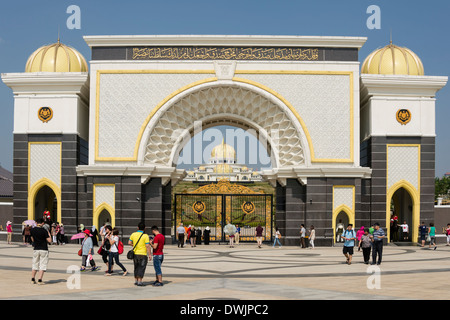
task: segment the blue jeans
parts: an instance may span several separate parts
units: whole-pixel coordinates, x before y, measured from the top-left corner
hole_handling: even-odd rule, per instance
[[[115,260],[116,264],[117,265],[125,272],[127,271],[125,267],[120,263],[119,258],[119,253],[117,252],[109,252],[109,262],[108,273],[111,273],[112,270],[113,260]]]
[[[281,248],[282,245],[278,237],[275,236],[275,240],[274,241],[273,246],[274,248],[277,242]]]
[[[154,256],[153,257],[153,263],[156,275],[162,275],[161,265],[162,265],[164,259],[164,255],[156,255]]]

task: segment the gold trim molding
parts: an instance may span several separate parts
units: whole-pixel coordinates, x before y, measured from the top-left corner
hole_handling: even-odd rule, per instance
[[[223,179],[215,183],[206,185],[199,188],[189,193],[192,194],[264,194],[261,192],[256,192],[249,188],[245,186],[237,184],[231,183],[228,179]]]

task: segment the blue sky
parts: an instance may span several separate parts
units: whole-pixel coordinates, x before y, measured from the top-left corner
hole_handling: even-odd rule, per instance
[[[61,41],[78,49],[86,58],[90,59],[90,49],[81,37],[85,35],[146,34],[248,34],[281,35],[356,36],[369,37],[366,43],[360,51],[360,62],[373,50],[388,44],[391,28],[395,44],[408,47],[418,54],[424,64],[426,74],[448,76],[450,68],[450,46],[449,31],[450,1],[444,0],[423,1],[411,0],[380,1],[352,0],[307,1],[299,0],[237,0],[217,1],[213,0],[167,1],[71,0],[43,0],[25,1],[0,1],[0,73],[23,72],[28,56],[41,45],[57,42],[58,26],[61,30]],[[450,84],[437,94],[436,115],[437,138],[436,153],[436,175],[441,176],[450,169],[450,149],[449,145],[450,131]],[[0,82],[0,109],[2,113],[0,120],[0,165],[12,171],[13,143],[13,95],[9,88]],[[381,7],[381,30],[370,30],[366,27],[367,9],[372,3]],[[65,23],[69,16],[66,12],[68,6],[73,4],[81,7],[81,30],[68,30]]]

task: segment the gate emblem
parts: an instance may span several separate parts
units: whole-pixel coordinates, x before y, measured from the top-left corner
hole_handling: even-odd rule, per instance
[[[53,116],[53,112],[51,108],[49,107],[41,107],[38,112],[38,118],[44,123],[46,123],[51,120]]]
[[[200,201],[196,201],[193,205],[192,207],[195,213],[200,214],[201,214],[206,210],[206,206],[204,202]]]
[[[249,201],[245,202],[244,202],[242,206],[242,209],[244,213],[249,214],[253,213],[255,210],[255,206],[253,202]]]
[[[411,113],[409,110],[405,109],[401,109],[397,111],[397,120],[400,124],[405,125],[411,121]]]

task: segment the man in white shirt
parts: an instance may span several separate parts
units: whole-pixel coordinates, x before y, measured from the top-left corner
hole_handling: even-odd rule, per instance
[[[306,230],[304,224],[301,224],[300,234],[301,240],[300,238],[301,242],[301,246],[302,248],[306,248],[305,241],[306,234]]]
[[[177,227],[178,243],[178,248],[179,248],[181,244],[181,248],[185,247],[184,246],[185,240],[185,229],[183,225],[183,223],[182,222],[178,228]]]
[[[402,228],[402,233],[403,239],[404,241],[408,241],[409,237],[409,227],[406,221],[404,221],[404,223],[399,226]]]

